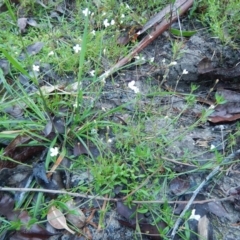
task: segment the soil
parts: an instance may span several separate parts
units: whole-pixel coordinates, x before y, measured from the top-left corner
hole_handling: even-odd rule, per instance
[[[114,82],[110,78],[106,80],[103,93],[99,100],[99,108],[112,109],[125,103],[132,102],[127,106],[128,112],[127,118],[131,118],[134,112],[136,105],[141,107],[143,112],[150,105],[153,111],[159,111],[159,108],[165,109],[160,116],[146,119],[145,124],[145,132],[150,133],[156,129],[166,128],[166,136],[170,139],[177,135],[183,135],[182,138],[174,142],[167,150],[169,157],[173,157],[177,158],[184,155],[188,151],[190,160],[196,160],[201,165],[209,161],[216,161],[214,151],[208,151],[211,145],[218,146],[217,149],[221,154],[227,147],[222,144],[222,140],[227,138],[228,134],[235,128],[235,123],[218,125],[214,125],[207,122],[192,129],[187,128],[197,120],[197,113],[209,107],[199,102],[193,105],[191,110],[182,115],[175,124],[169,124],[172,120],[182,110],[186,108],[186,101],[180,96],[176,95],[171,98],[167,97],[147,97],[151,92],[153,86],[157,88],[164,87],[161,83],[164,74],[166,74],[166,66],[173,60],[171,40],[173,37],[166,32],[140,53],[147,59],[154,58],[154,65],[146,61],[146,63],[122,70],[113,76]],[[223,45],[217,39],[210,36],[206,30],[201,30],[188,39],[184,39],[184,45],[179,56],[176,61],[178,63],[170,68],[165,84],[180,93],[189,93],[191,84],[193,83],[200,86],[195,94],[204,98],[208,95],[209,89],[213,87],[216,79],[198,74],[197,66],[202,59],[206,57],[211,59],[214,67],[230,68],[235,66],[240,60],[240,55],[238,50],[233,49],[229,46]],[[240,212],[236,202],[225,201],[221,203],[229,215],[221,217],[217,216],[211,212],[207,214],[214,230],[214,239],[232,240],[231,239],[240,240],[240,228],[238,224],[240,220]],[[122,226],[117,219],[121,219],[117,212],[114,204],[112,204],[112,209],[106,213],[104,222],[107,227],[103,230],[98,232],[94,227],[89,227],[94,240],[107,239],[126,239],[124,240],[140,239],[132,229]],[[226,196],[226,192],[232,187],[237,187],[239,183],[239,164],[233,164],[227,173],[213,179],[204,189],[204,196],[211,192],[211,197],[217,197],[221,198]],[[209,171],[190,174],[186,177],[196,185],[202,181]],[[137,95],[127,87],[130,81],[135,81],[143,96],[140,100],[136,101]],[[72,240],[81,239],[85,239],[66,234],[62,234],[64,235],[51,237],[50,239]],[[226,82],[222,79],[220,79],[218,86],[236,87],[236,82],[233,80]],[[183,19],[183,28],[190,29],[199,24],[190,22],[188,19]],[[185,166],[175,165],[175,170],[179,172],[187,170]],[[81,173],[78,180],[85,180],[87,174]],[[92,221],[98,223],[99,215],[97,212]],[[76,176],[71,175],[71,182],[76,182]],[[9,176],[16,175],[16,172],[6,173]],[[182,75],[184,69],[188,70],[188,74]],[[142,235],[142,239],[150,239],[147,237]],[[4,182],[8,178],[4,174]],[[155,200],[162,200],[160,196]],[[180,79],[178,83],[176,88],[177,79]]]

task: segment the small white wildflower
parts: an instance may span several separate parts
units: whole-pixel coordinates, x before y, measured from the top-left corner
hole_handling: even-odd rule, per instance
[[[150,64],[151,63],[154,62],[154,57],[153,57],[149,59]]]
[[[77,104],[76,101],[73,105],[74,108],[77,108]]]
[[[173,62],[172,62],[168,65],[170,66],[177,65],[177,62],[175,61]]]
[[[52,51],[48,53],[48,56],[53,56],[54,54],[54,52]]]
[[[88,8],[85,9],[81,12],[85,15],[84,16],[88,17],[87,16],[91,13]]]
[[[94,77],[95,75],[95,70],[93,70],[89,72],[90,75]]]
[[[136,93],[139,93],[140,92],[138,88],[138,87],[135,86],[135,81],[132,81],[128,83],[128,87]]]
[[[190,219],[194,219],[198,221],[200,220],[201,216],[196,214],[195,213],[196,209],[193,209],[190,217],[188,218]]]
[[[140,63],[145,62],[145,57],[143,56],[138,56],[138,55],[134,57],[134,58],[139,62],[137,63],[142,62]]]
[[[111,25],[109,23],[108,20],[109,19],[105,19],[103,22],[103,24],[105,27],[106,28]]]
[[[125,15],[123,14],[122,13],[121,18],[125,18]]]
[[[34,72],[39,72],[40,70],[40,66],[36,65],[32,65],[34,66],[32,68]]]
[[[96,31],[94,30],[90,32],[92,33],[90,34],[96,35]]]
[[[110,24],[113,25],[115,24],[115,20],[111,20]]]
[[[219,125],[220,130],[224,130],[225,129],[224,125]]]
[[[112,143],[113,141],[110,137],[107,141],[108,143]]]
[[[82,50],[81,49],[81,48],[79,44],[76,44],[73,48],[74,52],[77,53]]]
[[[211,150],[215,149],[217,147],[215,145],[211,144],[210,149]]]
[[[188,74],[188,72],[185,68],[182,73],[183,74]]]
[[[58,155],[59,151],[58,152],[58,147],[53,147],[55,148],[50,148],[50,156],[53,157]]]
[[[106,14],[106,12],[104,12],[103,11],[102,16],[105,16]]]
[[[126,8],[130,9],[129,5],[126,3]]]

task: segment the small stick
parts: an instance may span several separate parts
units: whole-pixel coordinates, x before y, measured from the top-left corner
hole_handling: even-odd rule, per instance
[[[73,193],[62,190],[41,189],[31,188],[18,188],[4,187],[0,187],[0,191],[6,191],[25,192],[40,192],[58,194],[64,194],[75,197],[80,197],[90,199],[94,199],[99,200],[116,202],[126,200],[123,198],[109,198],[98,196],[84,194],[78,193]],[[192,203],[202,204],[210,202],[220,202],[234,199],[234,196],[228,196],[230,197],[220,198],[221,199],[216,198],[204,200],[194,201]],[[145,203],[150,204],[154,204],[158,203],[161,204],[166,202],[166,200],[151,200],[141,201],[133,200],[132,203],[141,204]],[[186,204],[190,201],[168,201],[168,204]]]

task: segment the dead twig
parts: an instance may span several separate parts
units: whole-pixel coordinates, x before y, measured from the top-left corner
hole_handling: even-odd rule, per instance
[[[176,234],[177,230],[179,227],[185,214],[189,209],[197,195],[208,181],[220,171],[220,165],[218,166],[212,170],[199,186],[193,193],[192,197],[190,199],[182,212],[175,223],[171,234],[171,239],[173,240]],[[231,162],[239,153],[240,155],[240,149],[233,153],[229,155],[229,156],[224,159],[222,163],[225,164]]]
[[[62,190],[41,189],[31,188],[18,188],[4,187],[0,187],[0,191],[4,191],[23,192],[39,192],[57,194],[63,194],[75,197],[80,197],[88,199],[92,199],[106,201],[110,201],[115,202],[122,201],[125,199],[121,198],[109,198],[98,196],[84,194],[78,193],[73,193]],[[216,198],[198,201],[194,201],[191,203],[196,204],[202,204],[210,202],[220,202],[234,199],[234,196],[230,196],[225,198],[219,198],[221,199]],[[160,203],[158,204],[166,203],[166,200],[154,200],[138,201],[133,200],[132,203],[139,204],[147,203],[148,204],[153,204]],[[190,201],[167,201],[168,204],[186,204]]]

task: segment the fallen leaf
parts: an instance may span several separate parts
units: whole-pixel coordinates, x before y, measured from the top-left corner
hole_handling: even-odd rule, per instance
[[[47,239],[55,234],[49,232],[44,228],[38,224],[32,224],[30,228],[25,226],[22,226],[20,230],[19,229],[19,234],[24,237],[28,237],[28,239],[37,238],[43,239]],[[32,218],[29,216],[27,211],[23,211],[19,214],[18,219],[20,219],[21,223],[28,224],[28,223]]]
[[[225,122],[236,121],[234,120],[240,119],[240,93],[233,91],[225,89],[221,89],[217,91],[218,94],[223,97],[226,102],[226,103],[221,104],[216,106],[213,113],[209,116],[208,120],[214,123]]]
[[[123,217],[128,220],[131,224],[135,224],[137,220],[140,224],[140,222],[146,222],[146,220],[143,214],[139,213],[137,213],[137,208],[133,206],[132,208],[131,208],[127,206],[121,202],[117,202],[117,212]]]
[[[31,137],[22,135],[18,135],[15,139],[12,140],[4,150],[4,156],[14,159],[15,161],[22,162],[26,162],[32,159],[32,156],[37,154],[37,153],[41,152],[46,148],[43,146],[20,146],[23,144],[28,144],[32,139]],[[1,161],[0,159],[0,169],[4,167],[12,168],[16,166],[17,163],[15,162],[16,163],[9,161]]]
[[[4,59],[0,59],[0,69],[2,69],[3,73],[4,76],[8,74],[10,71],[10,65],[8,60]]]
[[[227,68],[214,68],[211,60],[207,58],[203,58],[198,64],[198,73],[200,74],[204,74],[211,75],[212,77],[224,79],[231,79],[236,78],[240,76],[240,64],[237,64],[235,67],[226,69]]]
[[[88,155],[89,153],[89,151],[82,143],[78,142],[74,145],[73,153],[74,151],[74,156],[76,157],[81,155],[84,154]]]
[[[38,24],[37,23],[34,19],[30,18],[27,19],[27,24],[34,27],[37,27]]]
[[[170,191],[174,194],[178,196],[183,194],[187,192],[186,191],[190,188],[190,185],[189,180],[178,177],[175,178],[170,182],[169,187]]]
[[[40,42],[36,42],[36,43],[29,45],[26,50],[27,52],[30,56],[35,55],[43,48],[44,44],[45,43]]]
[[[27,18],[19,18],[17,22],[17,24],[21,33],[24,33],[27,25]]]
[[[51,206],[49,210],[47,215],[47,219],[51,226],[57,229],[65,229],[71,233],[71,234],[75,234],[75,232],[73,231],[67,226],[66,219],[63,213],[58,209],[54,206]]]
[[[70,211],[74,213],[70,213],[66,214],[66,219],[72,224],[76,227],[81,229],[82,228],[84,227],[86,222],[86,218],[83,212],[77,207],[76,206],[73,200],[69,200],[71,201],[66,202],[66,204],[68,208],[69,212]]]
[[[225,208],[224,208],[220,202],[215,202],[216,201],[212,202],[209,202],[208,205],[208,210],[212,213],[219,217],[224,217],[228,218],[230,217],[228,213]]]

